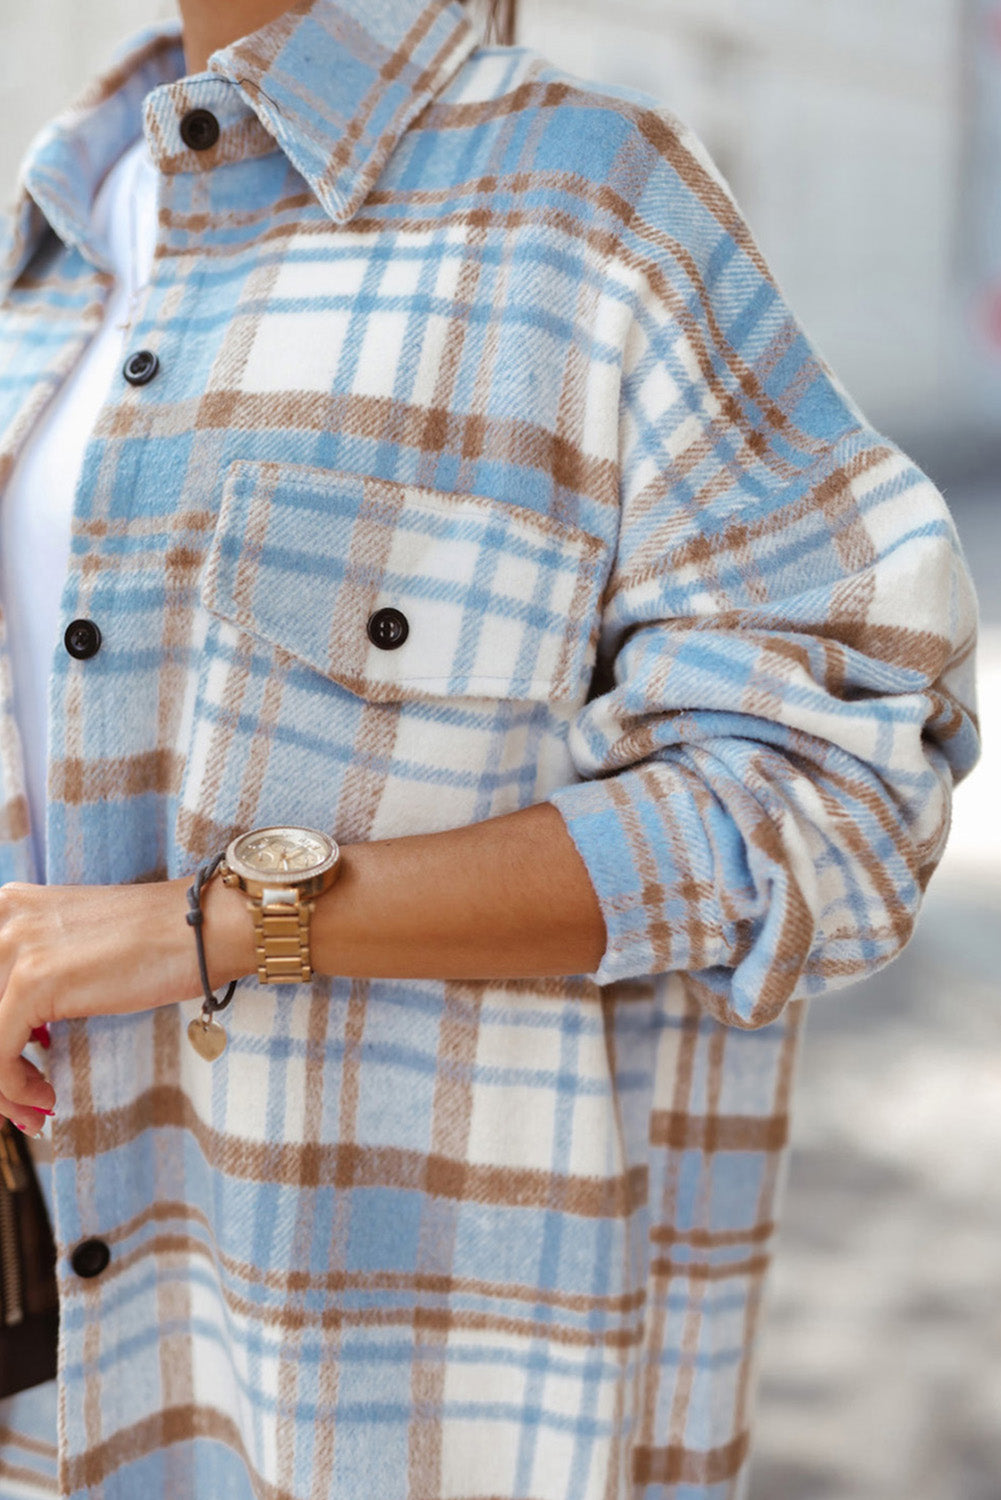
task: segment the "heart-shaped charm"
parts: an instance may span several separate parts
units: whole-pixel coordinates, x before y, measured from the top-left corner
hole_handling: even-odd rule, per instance
[[[225,1049],[227,1042],[226,1032],[220,1024],[203,1013],[190,1021],[187,1030],[189,1041],[199,1056],[208,1061],[213,1061],[219,1057]]]

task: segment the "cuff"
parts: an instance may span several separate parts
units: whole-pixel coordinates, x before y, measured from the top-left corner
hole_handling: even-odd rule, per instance
[[[586,867],[602,911],[606,928],[606,947],[598,968],[586,977],[599,985],[668,971],[672,966],[671,921],[683,930],[685,922],[678,869],[669,842],[669,819],[665,817],[664,796],[656,796],[638,771],[626,771],[607,778],[581,781],[561,787],[545,799],[556,806]]]

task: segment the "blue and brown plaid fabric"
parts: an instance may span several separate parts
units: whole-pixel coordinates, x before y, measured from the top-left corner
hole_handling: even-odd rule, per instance
[[[47,881],[105,883],[180,876],[242,828],[287,819],[330,829],[344,844],[458,827],[549,799],[585,860],[606,917],[609,945],[595,974],[496,983],[320,978],[300,992],[242,982],[229,1013],[229,1050],[209,1068],[183,1040],[192,1007],[56,1026],[48,1063],[60,1104],[50,1146],[36,1147],[61,1253],[61,1384],[0,1404],[3,1495],[230,1497],[234,1500],[741,1500],[750,1464],[756,1347],[789,1147],[791,1091],[807,1003],[889,962],[906,941],[947,833],[952,789],[978,756],[973,689],[975,598],[944,498],[922,471],[862,416],[796,320],[700,139],[654,100],[577,81],[529,50],[488,46],[455,0],[312,0],[185,76],[176,26],[145,33],[33,147],[1,259],[0,480],[98,323],[110,276],[89,236],[89,208],[102,174],[143,130],[160,172],[159,249],[127,346],[159,356],[155,380],[108,389],[77,490],[64,616],[95,619],[104,643],[91,661],[52,648]],[[0,752],[3,878],[33,878],[20,755],[5,667]],[[366,621],[383,605],[406,614],[408,639],[390,652],[369,641]],[[67,1256],[88,1235],[112,1248],[105,1274],[81,1282]],[[179,122],[195,107],[217,116],[219,142],[199,152],[184,145]]]

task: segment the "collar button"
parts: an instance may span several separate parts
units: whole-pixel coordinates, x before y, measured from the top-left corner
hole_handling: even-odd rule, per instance
[[[206,109],[197,108],[184,115],[179,126],[181,138],[185,145],[195,151],[203,151],[211,148],[217,143],[220,133],[220,127],[216,116]]]

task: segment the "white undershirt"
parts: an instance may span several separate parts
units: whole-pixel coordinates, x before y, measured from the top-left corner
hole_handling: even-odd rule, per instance
[[[128,327],[138,293],[149,279],[157,233],[156,203],[158,172],[150,159],[144,137],[139,137],[107,174],[94,201],[92,221],[96,240],[104,244],[115,278],[101,327],[33,430],[17,462],[0,503],[0,594],[3,600],[13,678],[15,711],[24,750],[26,786],[36,861],[36,879],[44,882],[48,683],[55,650],[69,621],[63,619],[60,603],[68,566],[74,498],[86,447],[101,408],[122,377],[121,366],[130,349]]]

